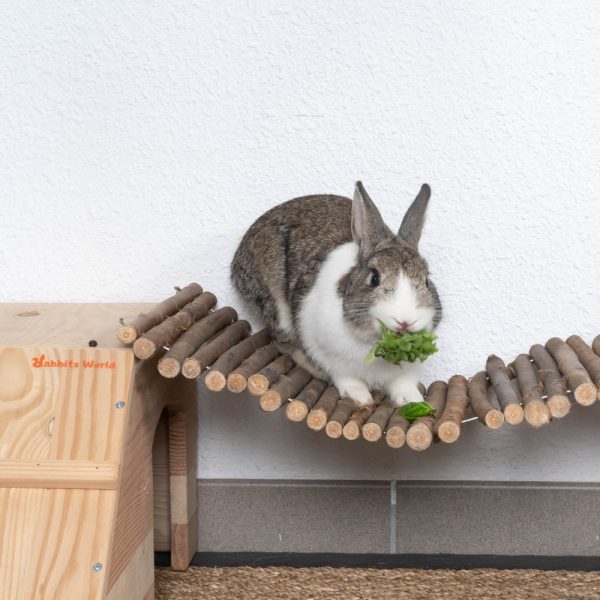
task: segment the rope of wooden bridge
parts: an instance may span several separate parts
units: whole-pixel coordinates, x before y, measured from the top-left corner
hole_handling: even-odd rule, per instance
[[[287,355],[281,354],[264,329],[252,334],[249,322],[240,319],[232,307],[217,308],[217,297],[193,282],[130,323],[122,323],[116,335],[123,344],[132,345],[135,357],[145,360],[158,356],[158,371],[165,377],[203,378],[205,386],[213,392],[229,391],[238,394],[246,391],[257,398],[263,411],[273,412],[282,410],[290,421],[305,421],[310,430],[324,431],[330,438],[360,439],[375,442],[383,438],[391,448],[399,448],[405,445],[416,451],[426,450],[435,441],[452,443],[459,439],[463,422],[476,419],[490,429],[499,429],[505,422],[516,426],[524,421],[537,428],[568,415],[573,401],[587,407],[600,399],[600,334],[588,345],[580,336],[572,335],[564,341],[554,336],[543,345],[537,344],[508,364],[497,356],[491,354],[482,370],[469,379],[455,374],[448,382],[434,381],[424,392],[428,402],[436,408],[435,416],[422,417],[412,422],[406,420],[375,391],[376,405],[358,408],[349,398],[340,397],[336,388],[325,381],[314,378]]]

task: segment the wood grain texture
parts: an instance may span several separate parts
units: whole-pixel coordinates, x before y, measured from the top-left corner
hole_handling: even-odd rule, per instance
[[[0,330],[2,334],[0,345],[5,346],[32,347],[36,346],[70,348],[87,348],[90,340],[96,340],[98,348],[108,348],[123,349],[115,334],[121,318],[127,321],[132,320],[140,314],[148,311],[155,305],[150,303],[83,303],[79,304],[21,303],[0,303]]]
[[[142,598],[152,596],[153,552],[153,443],[158,420],[165,407],[183,423],[178,429],[185,434],[172,436],[173,458],[164,473],[172,466],[176,483],[170,491],[169,508],[182,521],[171,526],[182,549],[173,551],[182,569],[196,547],[196,383],[181,378],[175,381],[162,378],[156,370],[157,359],[134,365],[132,350],[118,346],[113,337],[119,317],[132,313],[137,314],[144,305],[33,305],[0,306],[0,322],[14,344],[0,347],[0,598],[104,598],[110,590],[110,598]],[[56,345],[17,346],[29,340],[52,340]],[[96,347],[88,347],[89,340],[96,340]],[[109,328],[111,336],[101,333]]]
[[[158,422],[165,405],[175,408],[188,403],[195,405],[195,385],[193,381],[182,378],[168,379],[161,377],[157,371],[156,358],[135,364],[134,378],[122,465],[122,486],[120,487],[109,578],[109,590],[113,586],[147,535],[153,529],[152,458],[153,441]],[[150,560],[147,568],[152,568]]]
[[[82,489],[116,489],[118,480],[118,462],[107,462],[55,460],[0,460],[0,487],[11,488]]]
[[[118,461],[126,411],[115,408],[115,402],[127,400],[131,383],[131,367],[133,358],[129,350],[90,349],[24,348],[0,348],[0,377],[13,382],[0,395],[0,459],[31,460],[53,459],[102,461]],[[50,365],[37,367],[33,364]]]
[[[176,570],[185,570],[189,565],[197,548],[197,487],[197,462],[196,455],[197,433],[197,405],[194,398],[184,403],[179,408],[169,409],[169,461],[170,485],[171,541],[171,567]]]
[[[7,568],[0,579],[0,598],[73,597],[100,598],[104,592],[117,493],[116,489],[101,490],[80,488],[114,488],[127,416],[133,358],[129,350],[93,348],[74,349],[36,346],[34,347],[0,347],[0,480],[20,487],[0,488],[0,565]],[[98,572],[91,570],[96,561],[104,567]],[[116,408],[115,401],[124,401],[122,409]],[[41,485],[55,489],[33,489]]]
[[[161,416],[156,431],[153,446],[153,493],[154,535],[154,551],[169,551],[171,538],[170,494],[169,467],[168,424],[168,415],[165,410]]]
[[[106,596],[106,600],[131,600],[153,598],[154,584],[154,568],[147,568],[150,561],[154,554],[152,534],[150,530],[143,541],[134,552],[126,568],[112,587]]]
[[[117,491],[105,490],[53,490],[18,488],[1,488],[0,493],[0,561],[2,572],[0,579],[0,598],[14,599],[37,598],[103,598],[109,553],[112,523]],[[93,571],[92,565],[97,562],[104,566],[100,572]]]

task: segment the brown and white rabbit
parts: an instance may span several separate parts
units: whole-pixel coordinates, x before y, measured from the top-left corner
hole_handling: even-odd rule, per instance
[[[397,406],[423,399],[418,387],[419,375],[418,363],[391,364],[380,358],[366,365],[365,358],[379,336],[382,322],[396,332],[433,330],[441,320],[441,304],[435,287],[429,278],[428,264],[417,252],[431,190],[424,184],[403,219],[398,234],[394,234],[384,223],[378,210],[361,183],[357,182],[353,199],[331,195],[316,195],[297,198],[274,207],[258,219],[245,234],[235,254],[231,267],[232,281],[241,294],[263,317],[265,324],[280,347],[314,375],[331,379],[341,393],[361,405],[373,403],[370,389],[381,389],[388,393],[392,403]]]

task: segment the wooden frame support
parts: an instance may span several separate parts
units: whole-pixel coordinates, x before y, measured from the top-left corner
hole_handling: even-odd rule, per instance
[[[155,360],[136,364],[123,462],[108,585],[107,600],[138,598],[142,587],[147,592],[153,583],[154,561],[153,535],[152,450],[156,429],[163,410],[168,413],[170,506],[171,512],[171,561],[173,570],[186,570],[197,547],[197,492],[196,453],[197,413],[195,381],[183,378],[169,379],[158,376]],[[151,574],[140,582],[140,575],[145,572]]]
[[[198,547],[197,480],[197,458],[196,454],[197,434],[197,407],[195,398],[191,398],[178,407],[168,408],[169,452],[170,501],[171,517],[171,567],[175,570],[185,570],[189,565]]]

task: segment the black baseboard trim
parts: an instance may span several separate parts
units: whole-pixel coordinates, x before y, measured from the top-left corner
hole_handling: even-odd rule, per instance
[[[472,569],[485,568],[508,569],[564,570],[573,571],[600,571],[600,556],[537,556],[505,555],[405,554],[353,554],[331,553],[272,553],[250,552],[197,552],[192,561],[192,566],[227,567],[252,566],[257,567],[285,566],[294,567],[347,567],[387,569],[396,568],[429,569]],[[155,557],[155,565],[161,567],[170,566],[170,552],[156,552]]]

